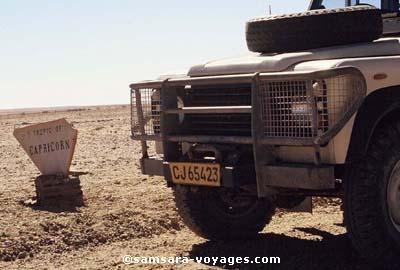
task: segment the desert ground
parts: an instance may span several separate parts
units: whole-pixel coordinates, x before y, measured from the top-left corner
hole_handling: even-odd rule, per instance
[[[185,227],[176,211],[171,190],[167,188],[162,178],[141,175],[139,165],[140,150],[139,143],[130,140],[130,118],[129,105],[48,111],[9,112],[0,114],[0,269],[368,269],[367,264],[362,263],[351,249],[343,226],[339,200],[315,199],[314,214],[287,213],[280,210],[257,239],[241,242],[210,242],[198,237]],[[34,180],[39,173],[12,135],[14,128],[65,117],[79,130],[78,141],[71,170],[88,173],[81,176],[82,187],[87,206],[74,209],[45,208],[25,203],[35,196]],[[134,256],[187,256],[191,258],[211,256],[230,257],[280,256],[281,265],[211,265],[194,263],[175,265],[124,265],[121,258],[127,254]]]

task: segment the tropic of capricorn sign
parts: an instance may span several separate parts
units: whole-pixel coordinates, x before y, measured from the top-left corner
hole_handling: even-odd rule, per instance
[[[60,119],[53,121],[47,122],[16,129],[14,131],[14,135],[22,147],[43,175],[55,175],[62,174],[66,176],[68,175],[77,139],[77,130],[72,128],[72,125],[68,123],[65,119]]]

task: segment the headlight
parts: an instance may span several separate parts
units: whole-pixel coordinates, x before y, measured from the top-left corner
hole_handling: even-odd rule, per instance
[[[302,102],[304,103],[293,103],[291,109],[291,113],[294,115],[299,115],[297,116],[305,115],[310,115],[308,114],[312,113],[312,106],[308,103]]]
[[[161,132],[161,95],[160,90],[154,90],[151,96],[151,120],[154,132],[154,134],[160,134]],[[161,141],[156,141],[155,144],[155,149],[157,154],[163,154],[163,146]],[[182,109],[184,107],[184,103],[182,98],[178,96],[177,99],[177,107],[178,109]],[[183,123],[184,119],[184,115],[183,113],[179,113],[178,115],[179,123]]]
[[[184,107],[184,103],[182,98],[178,96],[177,99],[177,108],[179,109],[183,109]],[[185,113],[179,113],[178,115],[179,123],[182,124],[184,120],[185,115],[183,114]]]
[[[151,119],[153,127],[154,133],[155,134],[160,134],[161,130],[160,120],[161,116],[160,114],[161,108],[161,97],[160,90],[154,90],[151,96]]]

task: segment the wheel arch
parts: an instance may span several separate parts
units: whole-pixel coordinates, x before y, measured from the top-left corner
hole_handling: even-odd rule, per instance
[[[366,153],[370,144],[371,139],[379,126],[391,119],[395,118],[397,116],[400,120],[400,85],[397,85],[377,90],[368,95],[365,99],[362,105],[358,111],[355,119],[350,140],[350,144],[346,158],[346,164],[352,163],[362,158]]]

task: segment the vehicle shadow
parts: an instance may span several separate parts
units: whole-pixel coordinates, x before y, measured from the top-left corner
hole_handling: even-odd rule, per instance
[[[321,241],[301,239],[280,234],[269,233],[267,234],[261,234],[255,239],[246,241],[232,242],[224,242],[226,241],[214,242],[209,241],[199,244],[193,246],[189,256],[194,259],[201,257],[203,258],[208,257],[250,257],[251,260],[257,257],[280,257],[282,263],[278,264],[234,264],[230,265],[229,263],[215,265],[227,269],[325,269],[334,270],[338,269],[342,270],[357,269],[364,270],[376,268],[360,260],[352,249],[350,242],[346,234],[338,235],[333,235],[327,232],[311,228],[294,228],[296,230],[323,237]],[[214,266],[212,262],[205,265]]]

